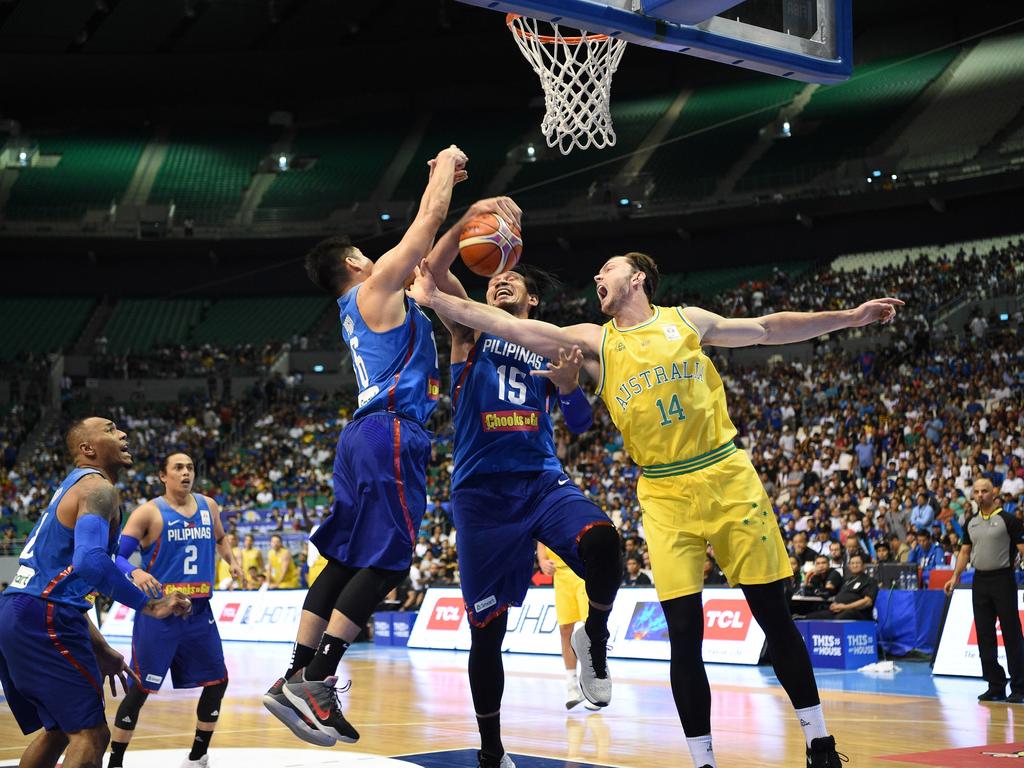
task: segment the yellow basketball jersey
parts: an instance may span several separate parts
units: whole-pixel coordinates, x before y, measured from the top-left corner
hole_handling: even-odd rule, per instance
[[[701,350],[699,334],[679,308],[654,307],[653,317],[632,328],[618,328],[614,320],[605,323],[601,347],[601,378],[596,392],[605,403],[613,421],[622,434],[625,448],[636,463],[644,467],[646,476],[652,478],[694,471],[719,461],[736,450],[732,441],[737,432],[728,415],[723,383],[712,362]]]
[[[255,548],[241,550],[241,565],[245,578],[249,578],[249,567],[255,567],[259,573],[264,571],[263,555],[261,549]]]
[[[549,548],[545,548],[547,553],[547,557],[555,564],[556,568],[561,569],[567,569],[568,567],[566,563],[559,557],[555,551]]]
[[[231,577],[230,569],[226,560],[218,556],[217,560],[216,577],[216,581],[217,585],[221,584],[227,579]],[[242,560],[240,547],[232,550],[236,564],[241,564]]]
[[[282,567],[283,554],[286,550],[283,547],[278,553],[272,549],[268,550],[268,559],[272,582],[282,578],[278,588],[298,588],[299,584],[298,571],[295,564],[294,559],[290,560],[287,569],[282,576],[283,565]]]

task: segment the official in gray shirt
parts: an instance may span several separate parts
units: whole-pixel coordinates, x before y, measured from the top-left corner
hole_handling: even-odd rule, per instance
[[[998,496],[989,479],[979,479],[974,483],[973,496],[979,511],[966,521],[962,544],[952,577],[945,587],[948,594],[955,588],[969,560],[975,570],[973,584],[972,599],[983,678],[988,682],[988,690],[978,696],[979,701],[1006,701],[1019,704],[1024,703],[1024,642],[1018,609],[1017,588],[1014,577],[1014,567],[1019,553],[1024,555],[1024,524],[998,506]],[[1006,695],[1007,676],[997,659],[996,618],[1001,626],[1009,674],[1010,696]]]

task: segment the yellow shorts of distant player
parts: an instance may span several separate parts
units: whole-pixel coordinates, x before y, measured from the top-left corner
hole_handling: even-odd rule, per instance
[[[578,576],[566,565],[557,566],[553,579],[555,594],[555,604],[557,620],[559,625],[573,624],[577,622],[586,620],[589,612],[589,603],[584,580]]]
[[[792,576],[788,556],[771,503],[746,452],[731,449],[730,443],[702,457],[674,464],[646,467],[637,487],[638,498],[643,511],[643,525],[657,593],[661,601],[701,592],[703,585],[703,571],[707,542],[713,546],[715,557],[731,586],[765,584]]]

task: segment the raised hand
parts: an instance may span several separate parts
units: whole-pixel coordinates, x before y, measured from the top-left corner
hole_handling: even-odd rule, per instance
[[[522,209],[509,197],[499,196],[500,197],[489,198],[477,201],[469,208],[466,215],[470,218],[489,213],[498,214],[503,220],[521,230]]]
[[[437,293],[437,288],[434,277],[425,258],[415,270],[415,277],[413,283],[407,290],[407,295],[415,301],[421,306],[428,307],[432,306],[432,302]]]
[[[568,353],[564,348],[559,348],[558,360],[548,361],[548,370],[536,370],[530,371],[531,375],[550,379],[562,394],[571,393],[579,384],[579,371],[583,364],[584,358],[582,351],[578,346],[574,345]]]
[[[851,321],[848,327],[862,327],[877,322],[884,324],[891,322],[896,316],[897,307],[905,305],[902,300],[887,297],[868,301],[853,310]]]

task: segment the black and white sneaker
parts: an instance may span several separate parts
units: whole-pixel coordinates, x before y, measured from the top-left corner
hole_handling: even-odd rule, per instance
[[[502,754],[500,761],[496,761],[492,758],[481,751],[477,751],[478,764],[478,768],[515,768],[515,764],[507,753]]]
[[[833,736],[814,738],[806,751],[806,768],[842,768],[842,764],[849,761],[848,757],[836,751],[835,740]]]
[[[599,707],[605,707],[611,702],[612,683],[607,664],[607,646],[603,643],[598,646],[592,644],[584,625],[580,624],[574,631],[571,637],[571,644],[580,662],[580,687],[586,699]]]
[[[330,747],[336,743],[336,739],[321,730],[308,718],[292,705],[283,692],[283,687],[286,681],[283,677],[278,679],[264,695],[262,700],[265,708],[290,729],[294,735],[306,742],[317,746]]]
[[[350,683],[342,688],[336,688],[337,676],[331,676],[322,681],[306,681],[303,670],[294,674],[283,686],[283,693],[291,704],[316,725],[319,730],[345,743],[356,743],[360,735],[342,714],[339,698],[339,694],[349,690]]]

